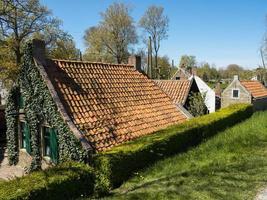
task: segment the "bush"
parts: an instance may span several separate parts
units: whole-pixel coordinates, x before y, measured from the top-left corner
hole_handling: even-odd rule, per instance
[[[118,187],[126,180],[140,170],[152,165],[156,161],[174,154],[185,151],[190,147],[197,145],[202,141],[227,128],[251,116],[253,112],[253,109],[251,105],[243,104],[236,104],[218,111],[218,112],[192,119],[182,124],[169,127],[163,130],[158,131],[155,133],[135,140],[113,148],[109,151],[95,155],[94,159],[94,166],[98,172],[97,175],[98,184],[96,186],[98,192],[103,194],[112,188]]]
[[[0,182],[0,199],[4,200],[33,199],[41,200],[66,199],[71,199],[76,198],[82,196],[87,196],[93,193],[95,181],[95,177],[93,169],[87,165],[79,163],[64,163],[52,168],[42,171],[37,171],[30,174],[26,176],[9,181]]]

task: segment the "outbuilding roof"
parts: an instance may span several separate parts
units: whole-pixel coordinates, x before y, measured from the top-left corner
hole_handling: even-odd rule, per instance
[[[189,80],[155,80],[155,83],[171,98],[175,104],[184,104],[188,96],[190,91],[191,81]]]
[[[253,98],[258,98],[267,97],[267,89],[258,81],[246,80],[248,81],[240,81],[240,82],[251,94]]]
[[[174,105],[169,97],[151,80],[141,73],[136,70],[133,66],[124,64],[113,64],[63,60],[47,60],[44,69],[68,115],[75,125],[82,133],[96,151],[102,151],[124,142],[153,132],[173,124],[181,123],[187,119],[181,110]],[[187,89],[189,82],[185,82],[182,88]]]

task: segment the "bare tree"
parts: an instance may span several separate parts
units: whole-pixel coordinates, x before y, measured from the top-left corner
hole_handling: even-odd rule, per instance
[[[163,39],[167,39],[168,35],[167,34],[168,29],[169,21],[168,17],[162,12],[164,12],[164,8],[160,6],[150,6],[146,11],[142,18],[140,19],[139,24],[152,39],[154,55],[155,57],[155,67],[157,70],[158,64],[158,52],[160,48],[160,44]]]

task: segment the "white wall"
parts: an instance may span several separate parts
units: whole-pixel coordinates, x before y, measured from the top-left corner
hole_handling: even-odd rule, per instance
[[[209,111],[209,113],[215,112],[215,93],[201,78],[197,76],[191,76],[189,79],[190,80],[194,77],[197,85],[200,91],[200,93],[204,95],[206,93],[205,103]]]

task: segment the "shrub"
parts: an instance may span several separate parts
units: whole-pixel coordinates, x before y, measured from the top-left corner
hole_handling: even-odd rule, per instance
[[[50,199],[48,200],[59,199],[71,199],[92,194],[94,189],[95,177],[93,169],[86,164],[78,163],[70,162],[72,163],[64,163],[52,168],[43,171],[39,171],[33,172],[26,176],[9,181],[0,182],[0,199],[6,200],[31,199],[43,200]]]
[[[190,147],[195,146],[205,139],[251,116],[253,112],[252,106],[245,104],[236,104],[218,111],[218,112],[192,119],[182,124],[172,126],[147,136],[145,136],[135,140],[113,148],[109,151],[95,155],[94,159],[94,166],[98,171],[97,182],[99,183],[96,187],[98,192],[103,193],[107,192],[109,189],[117,187],[130,177],[139,171],[151,165],[156,161],[186,150]]]

